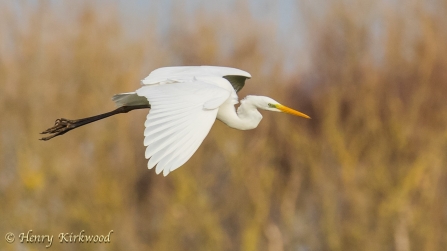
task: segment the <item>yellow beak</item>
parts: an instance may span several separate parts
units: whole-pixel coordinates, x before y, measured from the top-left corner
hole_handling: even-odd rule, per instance
[[[307,115],[305,114],[280,104],[275,105],[276,108],[285,113],[291,114],[297,116],[303,117],[308,119],[312,119]]]

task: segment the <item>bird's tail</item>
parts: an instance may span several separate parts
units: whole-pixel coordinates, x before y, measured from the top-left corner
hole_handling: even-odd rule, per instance
[[[125,106],[130,106],[145,105],[149,105],[149,101],[144,97],[139,96],[135,93],[137,92],[129,92],[127,93],[123,93],[117,94],[112,97],[112,99],[118,107]]]

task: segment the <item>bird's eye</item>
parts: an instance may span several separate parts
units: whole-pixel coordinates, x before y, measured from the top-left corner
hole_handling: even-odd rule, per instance
[[[272,108],[276,108],[276,106],[274,104],[268,103],[268,106]]]

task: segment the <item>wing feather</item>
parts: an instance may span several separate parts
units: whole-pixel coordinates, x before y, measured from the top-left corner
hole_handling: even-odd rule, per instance
[[[187,124],[189,119],[188,117],[185,117],[178,120],[179,121],[174,121],[164,126],[154,125],[153,127],[152,125],[145,128],[144,136],[149,136],[161,133],[162,131],[169,130],[177,130],[181,127],[184,127],[186,122]]]
[[[180,119],[189,115],[187,111],[182,113],[177,116],[172,116],[164,117],[157,119],[152,119],[150,118],[146,120],[145,125],[146,127],[146,124],[157,125],[162,124],[166,124],[173,121],[177,121]]]
[[[190,131],[191,139],[182,144],[177,144],[177,149],[170,154],[165,157],[164,160],[163,165],[166,166],[163,170],[163,174],[166,175],[171,171],[176,169],[185,163],[193,155],[200,145],[208,133],[212,125],[203,124],[198,127],[202,127],[198,130]],[[201,112],[198,119],[205,119],[205,116],[209,116]],[[211,116],[217,116],[217,110],[207,111],[210,113],[216,113]]]
[[[196,150],[200,145],[205,137],[206,137],[207,133],[204,134],[203,132],[206,132],[206,128],[204,128],[198,132],[202,134],[195,137],[195,141],[191,141],[189,147],[188,145],[184,145],[176,152],[180,153],[176,156],[173,157],[175,157],[175,161],[173,161],[171,167],[170,166],[170,171],[172,171],[176,169],[182,165],[193,155]]]
[[[147,98],[152,106],[145,122],[144,141],[146,148],[145,156],[148,160],[148,168],[152,168],[157,165],[155,172],[158,174],[162,172],[165,176],[185,163],[193,155],[205,138],[214,123],[217,115],[218,107],[230,97],[231,93],[230,91],[206,82],[194,80],[190,80],[182,82],[178,82],[160,85],[152,85],[144,86],[137,90],[137,94]]]

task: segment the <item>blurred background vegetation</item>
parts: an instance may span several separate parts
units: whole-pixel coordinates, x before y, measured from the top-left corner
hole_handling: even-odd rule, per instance
[[[159,1],[146,6],[140,1],[129,7],[126,1],[42,1],[0,1],[0,233],[13,232],[17,235],[30,229],[36,234],[78,233],[83,229],[88,234],[105,234],[114,229],[110,244],[59,244],[55,238],[52,249],[60,250],[338,250],[397,250],[447,250],[447,0],[349,1],[249,1],[207,2]],[[111,95],[137,89],[140,80],[155,68],[174,65],[220,65],[241,68],[254,75],[239,95],[257,94],[270,96],[311,116],[311,121],[285,115],[265,113],[259,128],[241,133],[217,122],[195,155],[182,167],[165,178],[147,169],[143,144],[143,124],[147,111],[136,111],[89,125],[47,142],[38,141],[40,132],[52,125],[56,118],[81,118],[115,109]],[[2,238],[0,250],[43,250],[44,244],[7,244]]]

